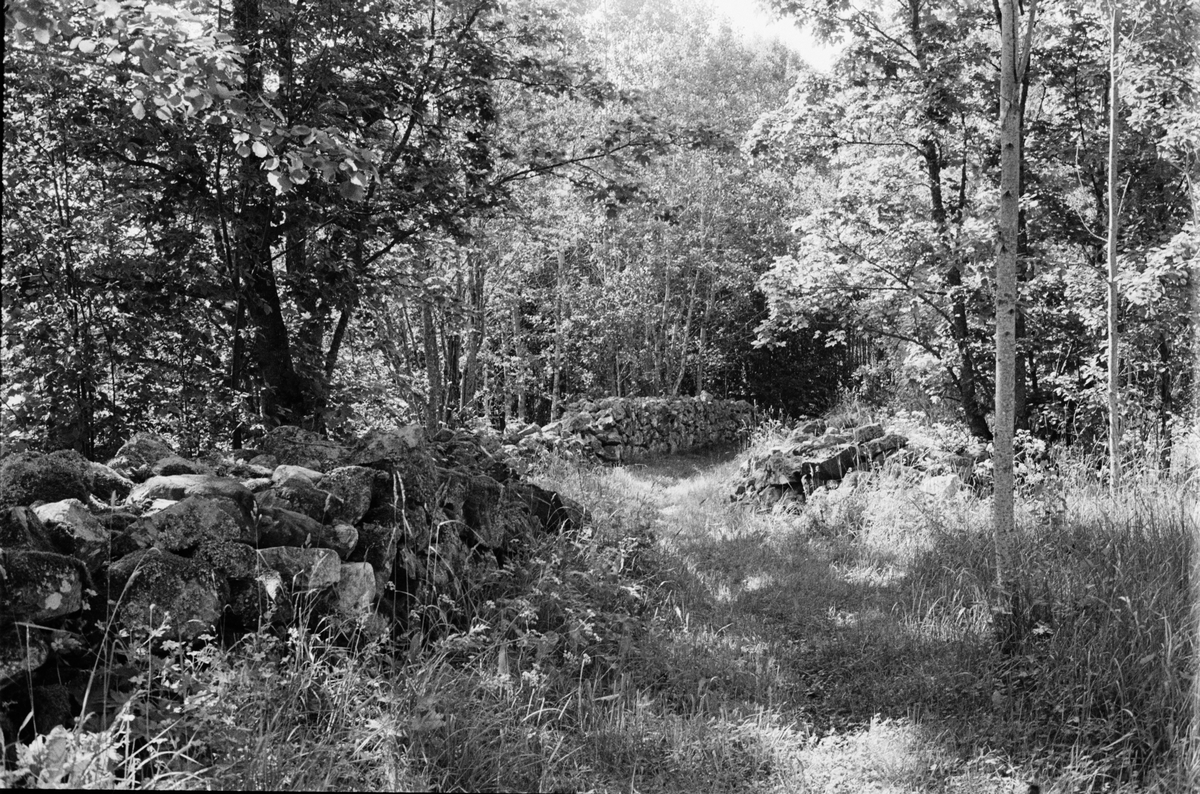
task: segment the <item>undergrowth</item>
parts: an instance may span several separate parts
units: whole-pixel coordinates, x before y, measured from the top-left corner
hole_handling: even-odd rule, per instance
[[[4,785],[249,789],[894,792],[1010,792],[1036,780],[1044,791],[1185,791],[1198,784],[1186,754],[1196,653],[1189,569],[1197,517],[1194,494],[1147,479],[1113,497],[1083,465],[1047,453],[1026,466],[1019,516],[1017,596],[1027,628],[1019,645],[1001,652],[991,629],[993,609],[1012,594],[996,594],[987,497],[969,490],[936,500],[918,489],[919,473],[896,465],[873,473],[853,489],[812,500],[799,515],[760,513],[727,502],[737,463],[718,456],[688,456],[612,469],[551,458],[535,472],[539,480],[588,506],[590,526],[541,538],[499,569],[485,569],[459,599],[431,595],[412,624],[423,628],[403,637],[358,636],[334,625],[252,634],[230,648],[213,641],[185,647],[156,638],[124,643],[120,664],[137,672],[130,686],[107,692],[109,714],[21,745]],[[777,444],[786,426],[761,431],[755,443]],[[953,429],[926,427],[928,436],[953,435]]]

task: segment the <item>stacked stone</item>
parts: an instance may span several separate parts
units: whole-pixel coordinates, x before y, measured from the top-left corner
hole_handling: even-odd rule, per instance
[[[655,454],[671,453],[707,446],[734,443],[747,437],[755,423],[755,409],[749,402],[686,397],[672,398],[614,398],[570,404],[560,419],[542,428],[525,428],[517,433],[517,445],[572,449],[610,463],[633,461]]]
[[[764,452],[752,453],[742,464],[732,500],[771,505],[792,502],[803,503],[816,489],[852,485],[863,472],[879,468],[887,462],[895,461],[925,475],[919,487],[924,492],[937,497],[954,495],[966,482],[974,480],[976,466],[989,458],[983,445],[956,452],[934,449],[911,448],[905,436],[887,431],[878,423],[849,428],[827,427],[823,420],[814,420],[797,427],[785,442]]]
[[[848,429],[829,427],[821,420],[813,420],[795,429],[784,443],[764,453],[750,455],[741,466],[739,480],[733,496],[734,501],[750,501],[771,504],[787,501],[804,502],[808,493],[827,483],[841,480],[851,472],[877,467],[907,445],[907,437],[893,433],[886,433],[880,424],[870,424]]]
[[[213,632],[232,634],[290,622],[296,595],[311,605],[311,614],[341,621],[346,627],[381,634],[407,618],[409,602],[424,590],[457,597],[480,566],[495,568],[514,543],[541,531],[557,531],[586,520],[582,508],[557,494],[517,480],[509,468],[472,434],[444,432],[430,441],[420,427],[414,426],[374,432],[347,446],[296,427],[279,427],[263,439],[261,449],[206,453],[193,460],[182,457],[160,437],[138,433],[106,465],[89,461],[75,452],[15,453],[0,460],[0,694],[20,702],[32,691],[37,730],[44,732],[67,718],[49,703],[69,703],[72,661],[64,650],[102,624],[140,639],[155,635],[186,642]]]

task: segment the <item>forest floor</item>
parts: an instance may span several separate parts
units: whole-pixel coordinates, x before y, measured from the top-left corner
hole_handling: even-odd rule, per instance
[[[1023,792],[1028,789],[1014,760],[984,745],[993,723],[991,693],[973,671],[986,650],[984,638],[951,631],[930,631],[914,618],[902,568],[860,556],[852,537],[824,536],[798,531],[795,520],[737,515],[727,504],[736,469],[735,449],[670,456],[630,466],[611,476],[628,479],[629,490],[657,506],[654,530],[667,553],[681,562],[688,575],[677,586],[681,641],[689,646],[690,666],[667,689],[695,688],[688,710],[715,715],[762,756],[758,780],[745,780],[748,787],[798,791],[839,792]],[[640,774],[649,789],[672,789],[669,773],[656,779],[654,769]],[[642,788],[634,777],[630,789]]]
[[[1060,685],[1052,650],[1004,659],[995,650],[981,579],[987,566],[986,503],[968,492],[949,505],[933,503],[913,487],[872,488],[836,513],[766,514],[728,503],[736,476],[735,450],[669,456],[608,471],[602,478],[624,504],[641,503],[673,581],[664,580],[652,625],[671,626],[652,633],[640,650],[642,668],[670,670],[653,681],[643,673],[635,696],[615,693],[674,725],[667,749],[639,768],[637,753],[615,760],[627,777],[615,787],[628,791],[739,790],[817,792],[989,792],[1179,790],[1170,775],[1133,778],[1114,760],[1128,749],[1104,734],[1082,703],[1073,714],[1069,699],[1100,700],[1087,683],[1042,700],[1038,687],[1022,684],[1044,672],[1048,688]],[[1073,676],[1092,677],[1082,661]],[[1126,745],[1137,729],[1121,728]],[[1068,660],[1079,648],[1056,651]]]
[[[919,489],[921,474],[899,466],[872,473],[858,488],[790,511],[758,510],[728,499],[737,477],[737,450],[716,450],[615,467],[551,458],[536,467],[532,478],[586,505],[593,519],[583,527],[534,537],[501,568],[484,568],[457,598],[436,594],[417,608],[404,635],[362,637],[319,622],[298,621],[284,636],[267,628],[232,645],[129,645],[121,657],[136,668],[135,690],[121,693],[121,715],[98,734],[77,727],[17,748],[17,768],[0,776],[0,784],[113,788],[504,791],[1028,794],[1183,792],[1200,782],[1184,760],[1197,648],[1188,571],[1197,519],[1195,490],[1148,477],[1113,497],[1088,467],[1048,466],[1021,496],[1014,545],[1020,601],[1031,608],[1024,645],[1002,655],[991,628],[995,577],[987,497],[968,490],[935,498]]]

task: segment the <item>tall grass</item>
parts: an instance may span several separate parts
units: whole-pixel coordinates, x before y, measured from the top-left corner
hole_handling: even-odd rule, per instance
[[[341,790],[856,791],[1009,792],[1019,780],[1039,781],[1046,791],[1185,791],[1195,767],[1187,756],[1197,646],[1189,561],[1198,527],[1194,496],[1148,479],[1114,495],[1098,485],[1087,464],[1046,455],[1025,482],[1018,525],[1018,598],[1026,624],[1023,643],[1002,653],[990,626],[997,603],[987,497],[969,490],[938,500],[915,489],[921,473],[896,465],[870,475],[852,491],[813,499],[799,515],[759,513],[727,502],[737,462],[702,456],[677,456],[617,470],[551,458],[536,473],[542,482],[587,505],[594,521],[584,529],[541,538],[498,570],[483,569],[454,604],[433,594],[420,633],[401,638],[348,636],[345,627],[299,621],[286,635],[263,630],[232,646],[181,647],[152,638],[126,647],[118,664],[139,670],[131,687],[109,692],[116,720],[84,722],[21,748],[21,761],[2,780],[7,785]],[[777,444],[788,429],[781,425],[757,434],[755,444]]]

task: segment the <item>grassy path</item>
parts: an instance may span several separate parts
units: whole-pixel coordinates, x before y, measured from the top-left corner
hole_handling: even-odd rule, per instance
[[[675,674],[654,683],[640,698],[657,697],[683,723],[719,724],[744,742],[747,758],[727,757],[732,766],[749,765],[742,776],[708,774],[706,789],[837,792],[1024,792],[1026,787],[1005,758],[988,750],[984,741],[1001,729],[990,719],[992,684],[979,674],[988,647],[970,614],[952,622],[941,619],[947,605],[914,590],[902,549],[864,548],[860,538],[807,525],[794,516],[770,517],[727,505],[727,492],[735,470],[731,453],[675,456],[612,472],[613,487],[649,507],[668,565],[676,566],[675,600],[658,608],[676,612],[673,631],[652,641],[645,653],[669,655]],[[645,781],[645,789],[676,789],[667,776]],[[679,791],[697,782],[694,776],[683,775]]]

